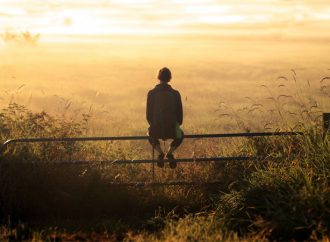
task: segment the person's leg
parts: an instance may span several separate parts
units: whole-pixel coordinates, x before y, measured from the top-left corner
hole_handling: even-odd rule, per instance
[[[159,154],[163,154],[163,152],[161,148],[160,143],[158,139],[155,139],[149,136],[148,142],[149,140],[149,142],[152,146]]]
[[[182,136],[179,138],[175,138],[172,142],[166,155],[166,158],[170,160],[169,164],[170,168],[174,169],[175,168],[177,167],[177,164],[174,158],[173,153],[181,144],[183,140],[183,137],[184,135],[182,130]]]
[[[159,141],[157,139],[158,142],[154,145],[153,144],[153,148],[160,154],[163,154],[163,152],[160,145]]]
[[[155,136],[154,131],[153,133],[151,127],[149,127],[148,132],[148,140],[149,142],[152,146],[159,154],[163,154],[163,152],[161,148],[160,143],[158,139],[159,138],[154,138],[158,136]]]
[[[158,139],[153,138],[149,136],[149,142],[152,146],[158,153],[158,157],[157,166],[161,168],[165,167],[164,166],[164,154],[160,146],[160,143]]]
[[[182,134],[181,138],[176,138],[172,140],[174,141],[172,141],[168,151],[167,153],[168,155],[172,155],[175,150],[181,145],[183,141],[183,138],[184,134],[182,130]]]

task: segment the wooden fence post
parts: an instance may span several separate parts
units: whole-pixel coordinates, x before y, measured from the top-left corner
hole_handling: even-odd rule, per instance
[[[324,133],[326,133],[330,131],[330,113],[323,113],[323,123]]]

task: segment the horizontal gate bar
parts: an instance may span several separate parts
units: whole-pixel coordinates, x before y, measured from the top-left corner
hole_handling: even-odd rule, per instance
[[[25,143],[48,142],[63,142],[86,141],[103,141],[126,140],[147,140],[149,136],[114,136],[112,137],[85,137],[69,138],[63,137],[65,138],[28,138],[10,139],[6,141],[2,144],[2,148],[4,148],[8,145],[12,143]],[[184,135],[184,139],[195,138],[215,138],[236,137],[251,137],[274,136],[283,136],[298,135],[302,135],[302,132],[255,132],[253,133],[238,133],[216,134],[200,134]]]
[[[169,181],[167,182],[138,182],[118,183],[109,183],[110,186],[117,186],[121,187],[121,186],[125,187],[129,186],[133,187],[137,187],[160,186],[202,186],[217,185],[221,185],[226,184],[222,181],[214,181],[198,182],[186,181],[188,182],[182,181]]]
[[[114,160],[92,161],[59,161],[41,162],[38,164],[65,164],[79,165],[100,164],[144,164],[156,163],[159,161],[157,160],[143,159],[140,159],[136,160]],[[204,158],[183,158],[175,159],[174,161],[178,163],[182,163],[203,162],[208,162],[212,161],[216,162],[233,161],[241,161],[256,160],[259,158],[255,157],[206,157]],[[163,160],[164,164],[170,162],[170,160]]]
[[[197,158],[183,158],[175,159],[174,161],[179,163],[196,162],[202,162],[215,161],[215,162],[236,160],[237,161],[242,161],[253,160],[257,158],[255,157],[209,157],[199,158],[195,157]],[[114,163],[123,164],[142,163],[154,163],[158,161],[159,160],[116,160],[112,162]],[[166,164],[166,162],[170,162],[170,160],[163,160]]]

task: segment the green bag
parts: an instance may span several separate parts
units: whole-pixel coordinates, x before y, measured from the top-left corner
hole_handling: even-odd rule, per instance
[[[177,139],[181,139],[182,137],[182,131],[180,127],[179,123],[176,123],[176,137]]]

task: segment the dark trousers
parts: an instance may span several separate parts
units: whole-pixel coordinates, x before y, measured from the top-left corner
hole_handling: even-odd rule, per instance
[[[170,145],[171,147],[178,148],[181,144],[184,138],[184,134],[182,130],[182,134],[181,138],[172,138],[173,140]],[[160,142],[158,138],[151,137],[149,133],[149,137],[148,139],[150,144],[154,147],[161,144],[160,143]]]

